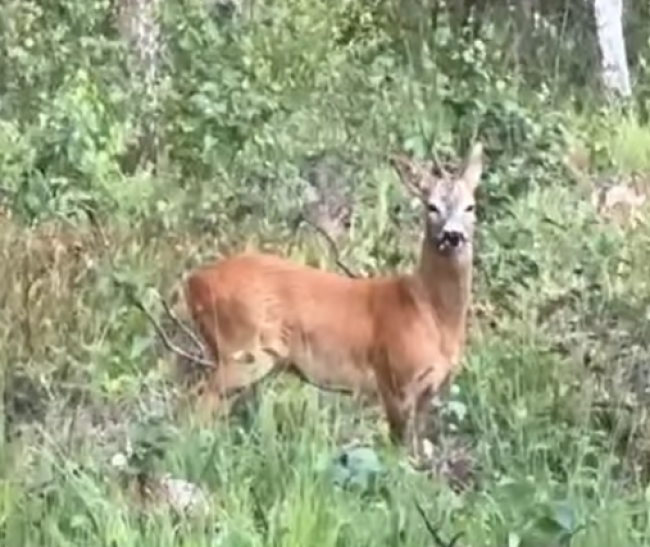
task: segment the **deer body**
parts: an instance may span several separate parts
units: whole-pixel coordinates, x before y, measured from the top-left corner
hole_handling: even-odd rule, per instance
[[[247,253],[220,261],[214,266],[196,270],[187,279],[186,292],[191,314],[216,363],[229,358],[240,361],[253,358],[262,353],[277,361],[279,366],[287,368],[294,365],[308,379],[333,389],[371,391],[373,379],[365,365],[373,327],[368,307],[370,303],[368,290],[359,291],[359,284],[365,283],[313,268],[296,264],[268,254]],[[251,376],[247,376],[243,365],[241,387],[248,385]],[[361,318],[352,330],[346,321],[354,316]],[[231,383],[228,389],[239,388]]]
[[[421,449],[419,433],[429,401],[446,383],[460,362],[465,341],[465,324],[470,301],[472,272],[473,194],[481,173],[481,147],[476,146],[461,177],[434,176],[430,170],[404,158],[396,158],[395,163],[402,180],[424,205],[425,228],[419,263],[413,272],[407,274],[361,279],[355,279],[299,264],[273,255],[249,252],[226,258],[191,272],[186,279],[185,296],[189,311],[216,365],[207,387],[214,394],[222,398],[237,390],[252,385],[273,372],[290,372],[323,389],[379,397],[385,410],[392,438],[398,442],[409,442],[416,453]]]

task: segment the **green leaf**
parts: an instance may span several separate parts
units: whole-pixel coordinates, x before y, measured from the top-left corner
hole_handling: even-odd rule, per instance
[[[572,533],[576,530],[577,526],[576,517],[575,512],[568,502],[561,502],[556,505],[554,509],[554,519],[563,530]]]
[[[346,487],[358,487],[362,490],[368,490],[373,486],[378,477],[383,472],[383,467],[376,452],[372,448],[360,446],[342,450],[334,459],[329,466],[329,470],[333,481],[337,486]]]

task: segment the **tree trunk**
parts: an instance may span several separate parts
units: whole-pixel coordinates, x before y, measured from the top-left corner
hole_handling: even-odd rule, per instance
[[[156,118],[158,104],[157,87],[161,34],[157,13],[159,0],[116,0],[117,20],[118,31],[127,45],[129,54],[128,64],[131,81],[131,89],[133,96],[137,98],[137,117],[135,130],[124,166],[127,172],[146,165],[155,165],[158,148]]]
[[[603,83],[607,91],[612,94],[627,97],[631,96],[631,88],[628,64],[623,29],[623,0],[593,0],[596,27],[601,57],[601,70]]]

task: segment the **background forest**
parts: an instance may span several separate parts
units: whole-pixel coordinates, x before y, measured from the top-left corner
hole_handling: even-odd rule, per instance
[[[0,354],[4,414],[0,472],[0,542],[7,547],[47,546],[442,546],[462,532],[457,547],[650,546],[650,425],[646,411],[650,393],[649,284],[650,234],[643,211],[650,182],[650,5],[644,1],[437,0],[240,0],[86,0],[5,0],[0,6]],[[193,380],[187,365],[166,350],[133,299],[140,298],[159,316],[157,293],[174,304],[181,275],[190,267],[244,247],[269,249],[321,267],[338,269],[333,250],[314,225],[329,233],[345,266],[364,276],[409,268],[417,253],[418,219],[386,158],[396,151],[457,163],[475,138],[485,142],[487,164],[481,191],[471,338],[464,365],[444,408],[448,429],[430,474],[415,473],[386,445],[383,418],[284,377],[260,386],[229,420],[206,426],[184,407]],[[178,491],[191,498],[188,482],[205,496],[191,508],[178,508]],[[187,335],[178,326],[170,332],[177,343],[188,345]]]

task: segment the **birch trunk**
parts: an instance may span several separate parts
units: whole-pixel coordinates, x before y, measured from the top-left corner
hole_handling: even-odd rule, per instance
[[[601,72],[603,83],[608,92],[625,97],[631,96],[631,88],[628,63],[625,45],[623,26],[623,0],[593,0],[594,11],[597,34],[601,57]]]

